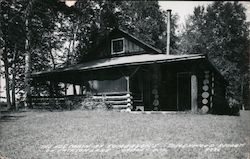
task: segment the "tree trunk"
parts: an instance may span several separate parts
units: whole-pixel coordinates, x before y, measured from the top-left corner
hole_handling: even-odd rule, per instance
[[[15,110],[19,109],[16,107],[16,96],[15,92],[16,84],[16,57],[17,51],[15,46],[15,48],[13,58],[13,66],[12,81],[12,86],[11,84],[12,89],[11,87],[12,93],[12,105],[13,111],[15,108]]]
[[[50,54],[53,66],[53,69],[57,68],[56,67],[55,61],[54,57],[52,53],[52,49],[51,42],[49,42],[50,48],[50,53],[49,51]]]
[[[70,36],[68,51],[67,62],[67,64],[71,65],[71,63],[72,65],[75,59],[73,58],[75,55],[75,44],[76,40],[77,36],[76,38],[77,35],[76,35],[78,31],[78,25],[75,25],[75,23],[73,20],[72,29],[72,36]],[[79,22],[79,19],[78,20]]]
[[[71,48],[72,42],[70,39],[68,49],[67,61],[66,59],[67,66],[68,65],[72,64],[71,63],[71,57],[72,59],[71,52]]]
[[[25,50],[26,51],[25,58],[25,104],[26,108],[27,106],[29,107],[31,106],[30,103],[31,90],[30,89],[30,82],[31,66],[31,53],[29,47],[30,49],[30,32],[28,27],[29,23],[28,18],[26,18],[25,27],[26,33]]]
[[[30,85],[31,65],[31,57],[30,42],[31,32],[29,28],[29,20],[31,12],[31,11],[36,0],[30,0],[28,4],[25,11],[25,32],[26,36],[25,45],[25,81],[24,79],[25,85],[25,107],[29,106],[30,108],[31,106],[31,102],[30,98],[31,94]]]
[[[3,46],[1,50],[0,51],[1,54],[0,54],[4,64],[4,68],[5,72],[4,70],[5,80],[5,84],[6,90],[5,88],[6,93],[7,103],[7,109],[11,108],[11,103],[10,92],[9,77],[9,64],[7,55],[6,44],[5,42],[7,38],[6,31],[4,35],[1,28],[0,30],[1,40],[3,36],[3,43],[2,47]],[[3,20],[2,18],[1,20]]]
[[[74,59],[75,56],[75,48],[74,50],[75,44],[75,34],[73,30],[73,34],[72,45],[71,57],[70,62],[72,65],[74,62],[75,57]]]
[[[243,99],[244,95],[244,74],[241,80],[241,108],[239,109],[244,110],[245,110],[244,101],[244,97]]]
[[[71,61],[71,65],[75,60],[75,58],[72,58],[76,56],[75,49],[75,44],[77,36],[78,29],[78,25],[73,24],[73,31],[72,29],[73,34],[73,38],[72,41],[73,39],[72,45],[72,49],[71,56],[72,54]]]
[[[5,47],[3,50],[3,58],[5,73],[5,80],[6,90],[7,106],[9,110],[11,107],[11,103],[10,92],[9,77],[9,63],[7,57],[7,52]]]

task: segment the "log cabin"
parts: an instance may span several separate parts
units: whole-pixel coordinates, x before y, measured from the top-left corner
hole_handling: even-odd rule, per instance
[[[119,29],[113,29],[100,45],[91,55],[90,60],[77,64],[71,65],[67,67],[46,71],[33,73],[31,76],[33,83],[33,92],[39,92],[39,83],[48,83],[50,90],[50,98],[58,99],[69,100],[66,89],[63,97],[56,94],[53,88],[60,83],[66,84],[66,86],[70,84],[74,86],[74,92],[73,96],[82,99],[88,93],[94,98],[99,98],[104,99],[110,103],[114,109],[129,109],[133,111],[189,111],[196,112],[201,111],[206,112],[219,112],[224,110],[226,104],[225,95],[225,88],[227,82],[220,73],[213,65],[204,54],[173,55],[169,53],[169,43],[170,39],[168,38],[166,53],[142,41],[123,30]],[[31,100],[33,105],[37,104],[38,99],[42,98],[39,93],[33,93]],[[60,100],[56,102],[60,104]]]

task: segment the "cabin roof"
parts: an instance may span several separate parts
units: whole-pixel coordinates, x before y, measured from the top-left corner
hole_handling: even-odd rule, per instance
[[[38,78],[42,76],[47,76],[51,75],[55,73],[78,72],[84,71],[99,70],[103,69],[119,67],[124,66],[133,66],[145,64],[162,63],[168,63],[178,61],[196,60],[201,59],[206,59],[205,61],[208,66],[214,70],[216,74],[218,74],[220,78],[228,84],[228,82],[224,79],[223,75],[219,72],[207,58],[206,55],[202,54],[198,54],[178,55],[171,55],[163,54],[162,51],[138,39],[132,35],[121,29],[113,29],[110,34],[115,33],[117,33],[128,37],[139,44],[145,48],[146,48],[147,52],[142,54],[138,54],[122,56],[111,57],[93,60],[73,65],[67,67],[44,71],[32,73],[31,76],[33,78]]]
[[[126,56],[140,54],[162,54],[163,52],[159,49],[155,48],[154,46],[150,45],[139,39],[127,32],[123,30],[118,28],[113,28],[115,29],[110,30],[110,32],[106,35],[103,36],[100,41],[98,45],[96,46],[90,49],[89,49],[87,54],[83,55],[83,59],[82,57],[81,62],[87,62],[91,60],[94,60],[104,58],[108,58],[122,56]],[[132,48],[127,48],[128,46],[125,48],[123,53],[112,54],[111,51],[111,46],[112,40],[116,39],[120,39],[118,38],[123,38],[130,42],[134,44],[132,47],[134,47],[134,45],[142,49],[141,51],[135,50],[128,50]]]
[[[156,54],[155,54],[139,54],[141,55],[125,56],[117,57],[102,59],[95,60],[88,62],[72,65],[68,67],[45,71],[33,73],[32,72],[32,76],[35,77],[40,75],[44,75],[50,73],[64,72],[73,71],[82,71],[95,70],[108,68],[124,66],[128,66],[144,64],[157,63],[162,63],[178,61],[190,60],[199,59],[205,58],[205,55],[201,54],[177,55]]]

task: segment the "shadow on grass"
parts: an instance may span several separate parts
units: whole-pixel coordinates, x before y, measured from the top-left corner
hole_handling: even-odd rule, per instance
[[[1,122],[8,122],[15,121],[21,118],[26,117],[26,115],[20,115],[22,116],[18,115],[13,115],[7,114],[3,114],[2,116],[1,114],[0,121]]]

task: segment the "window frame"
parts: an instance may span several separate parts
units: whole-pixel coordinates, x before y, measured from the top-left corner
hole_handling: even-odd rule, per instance
[[[122,36],[122,38],[118,38],[114,39],[111,40],[111,53],[112,55],[124,53],[125,51],[125,40]],[[123,41],[123,50],[118,52],[114,52],[113,47],[113,42],[121,40]]]

